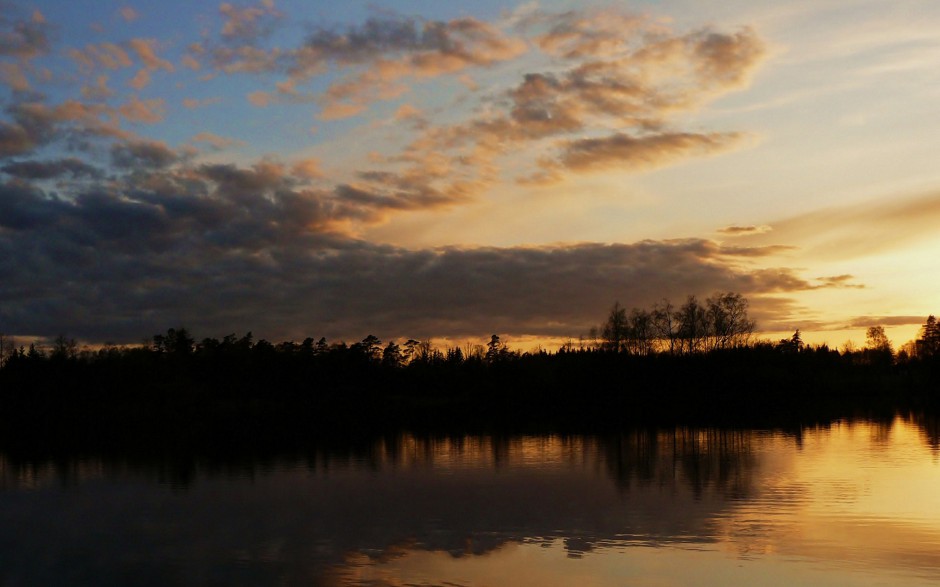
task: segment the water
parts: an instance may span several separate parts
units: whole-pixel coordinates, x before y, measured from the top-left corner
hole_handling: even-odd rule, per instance
[[[940,582],[940,469],[936,428],[899,418],[891,423],[841,422],[828,427],[785,433],[777,431],[673,430],[640,431],[605,437],[419,438],[405,435],[351,448],[312,450],[303,455],[245,462],[196,459],[187,461],[74,459],[51,463],[0,461],[0,585],[454,585],[593,585],[933,585]]]

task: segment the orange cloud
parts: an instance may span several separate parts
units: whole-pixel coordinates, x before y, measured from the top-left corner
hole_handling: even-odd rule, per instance
[[[365,110],[367,106],[363,104],[354,104],[339,102],[327,104],[318,115],[317,118],[324,121],[337,120],[351,117],[356,115]]]
[[[156,41],[152,39],[143,39],[137,38],[128,42],[129,46],[133,49],[144,66],[129,83],[130,86],[139,90],[149,85],[151,78],[151,72],[157,70],[162,69],[171,72],[175,71],[174,66],[168,61],[157,56],[154,47]]]
[[[133,63],[128,54],[124,49],[115,44],[106,42],[95,45],[91,44],[87,45],[83,50],[73,48],[68,51],[69,57],[76,61],[83,70],[88,71],[92,71],[98,67],[102,67],[106,69],[118,69],[130,67]]]
[[[163,69],[169,72],[173,72],[175,70],[173,65],[168,61],[157,56],[154,47],[157,42],[153,39],[134,38],[128,42],[129,46],[137,53],[139,59],[143,62],[145,67],[152,70]]]
[[[187,98],[183,100],[183,106],[189,109],[193,109],[203,107],[214,104],[221,103],[221,97],[213,97],[211,98],[198,99],[192,98]]]
[[[773,229],[767,225],[761,225],[757,226],[753,225],[745,226],[736,226],[729,226],[718,230],[719,233],[725,234],[733,236],[756,234],[760,234],[768,232]]]
[[[314,158],[309,158],[307,159],[299,160],[292,164],[291,169],[291,173],[295,176],[306,179],[318,179],[324,176],[320,168],[320,163],[318,159]]]
[[[20,64],[8,62],[0,62],[0,81],[9,87],[14,91],[20,92],[24,92],[29,90],[31,86],[29,81],[26,76],[24,71]]]
[[[125,21],[130,22],[137,20],[140,16],[137,10],[130,6],[125,6],[120,9],[119,13]]]
[[[113,96],[114,92],[108,87],[107,83],[109,79],[107,75],[99,75],[95,80],[94,84],[83,86],[81,93],[85,99],[101,101]]]
[[[117,108],[117,112],[128,121],[154,124],[163,120],[165,113],[165,99],[155,99],[141,100],[134,95],[131,99]]]
[[[245,42],[250,42],[255,40],[260,36],[264,34],[270,25],[269,20],[279,18],[281,14],[275,9],[273,0],[264,0],[258,5],[241,7],[228,3],[219,4],[219,12],[224,18],[221,34],[223,38]]]
[[[191,143],[206,143],[216,149],[223,149],[232,146],[236,146],[245,145],[244,141],[223,137],[212,133],[202,132],[194,136],[190,140]]]
[[[636,137],[620,133],[600,138],[576,140],[566,143],[559,158],[548,166],[558,166],[575,171],[590,171],[605,170],[614,167],[628,170],[649,169],[661,166],[688,157],[712,154],[727,150],[740,142],[741,137],[740,133],[714,133],[706,134],[684,133],[665,133]]]

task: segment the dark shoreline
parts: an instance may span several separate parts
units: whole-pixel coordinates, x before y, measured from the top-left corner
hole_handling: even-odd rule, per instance
[[[277,453],[325,443],[353,443],[401,431],[431,435],[494,434],[607,434],[633,428],[683,426],[796,430],[844,419],[892,420],[897,413],[932,413],[938,402],[938,361],[896,363],[875,355],[846,356],[826,349],[784,354],[776,349],[749,347],[703,354],[638,356],[597,350],[503,356],[495,361],[468,360],[432,362],[393,367],[347,355],[318,357],[276,352],[238,356],[168,355],[142,350],[92,360],[46,357],[10,363],[0,372],[0,450],[19,454],[98,453]]]

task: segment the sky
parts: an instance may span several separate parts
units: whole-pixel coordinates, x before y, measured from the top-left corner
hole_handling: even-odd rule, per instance
[[[456,344],[497,334],[517,349],[576,340],[602,321],[615,301],[631,309],[734,290],[746,296],[760,336],[774,340],[800,329],[806,342],[863,345],[867,326],[882,325],[897,346],[915,337],[928,314],[940,312],[940,164],[940,4],[930,0],[697,1],[565,2],[330,2],[283,0],[154,3],[79,0],[0,3],[0,332],[23,339],[69,336],[88,343],[136,343],[170,327],[187,326],[198,338],[248,332],[275,342],[313,337],[352,342],[373,334],[383,340],[426,339]]]

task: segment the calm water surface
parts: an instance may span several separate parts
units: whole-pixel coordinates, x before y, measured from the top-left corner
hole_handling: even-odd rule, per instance
[[[609,437],[389,438],[352,450],[313,451],[302,457],[224,466],[211,461],[168,464],[79,460],[37,465],[0,459],[0,585],[510,585],[514,586],[577,585],[935,585],[940,583],[940,469],[936,428],[899,418],[891,424],[845,423],[796,433],[683,429],[633,432]]]

